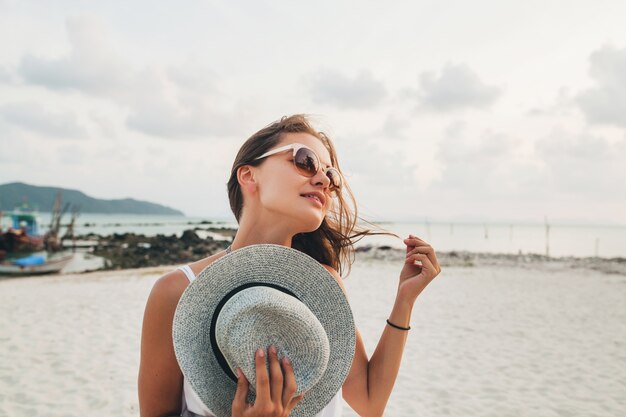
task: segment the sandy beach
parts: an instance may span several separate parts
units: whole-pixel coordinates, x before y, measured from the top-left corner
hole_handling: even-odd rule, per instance
[[[386,412],[386,416],[622,416],[626,408],[626,275],[566,267],[548,268],[539,263],[525,267],[505,265],[448,266],[419,298],[414,310],[411,330],[400,374]],[[138,415],[136,379],[139,359],[140,331],[144,305],[154,281],[172,266],[120,271],[0,280],[0,416],[85,416]],[[358,258],[346,283],[358,327],[363,334],[368,352],[373,352],[391,306],[401,262]],[[343,416],[356,416],[346,403]]]

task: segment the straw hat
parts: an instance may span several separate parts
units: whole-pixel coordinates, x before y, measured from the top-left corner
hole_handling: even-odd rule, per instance
[[[220,258],[203,270],[195,281],[190,284],[179,301],[173,321],[173,337],[175,353],[183,374],[204,404],[219,417],[230,416],[232,402],[236,388],[236,368],[240,367],[250,383],[249,401],[254,401],[255,373],[254,355],[257,349],[275,345],[281,358],[285,354],[292,362],[299,392],[306,392],[305,396],[289,415],[296,417],[313,416],[328,404],[341,387],[350,369],[354,355],[356,338],[353,317],[345,295],[333,277],[318,261],[299,251],[279,245],[263,244],[244,247]]]

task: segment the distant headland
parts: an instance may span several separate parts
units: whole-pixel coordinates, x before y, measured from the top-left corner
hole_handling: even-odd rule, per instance
[[[9,211],[21,206],[27,201],[29,207],[34,208],[41,212],[51,212],[58,192],[62,193],[63,202],[75,207],[82,213],[123,214],[168,215],[185,215],[180,211],[172,208],[149,202],[136,200],[131,198],[108,200],[93,198],[80,191],[50,186],[36,186],[19,182],[15,182],[0,185],[0,210]]]

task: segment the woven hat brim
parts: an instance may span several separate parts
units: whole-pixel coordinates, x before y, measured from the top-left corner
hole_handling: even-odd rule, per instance
[[[222,257],[203,270],[198,277],[184,292],[178,304],[173,323],[173,337],[175,353],[183,374],[205,405],[219,417],[230,416],[232,402],[237,384],[223,371],[212,349],[209,329],[216,307],[224,296],[244,284],[259,283],[274,285],[288,289],[315,314],[327,333],[330,346],[330,355],[327,368],[319,382],[305,396],[290,415],[296,417],[314,416],[334,397],[345,381],[353,360],[356,340],[353,316],[346,298],[341,288],[332,276],[318,261],[299,251],[279,245],[264,244],[247,246]]]

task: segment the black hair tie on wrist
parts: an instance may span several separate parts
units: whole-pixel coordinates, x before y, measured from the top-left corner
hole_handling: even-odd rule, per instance
[[[388,325],[397,329],[407,331],[411,329],[411,327],[405,327],[399,326],[393,323],[392,323],[387,319],[386,321]]]

